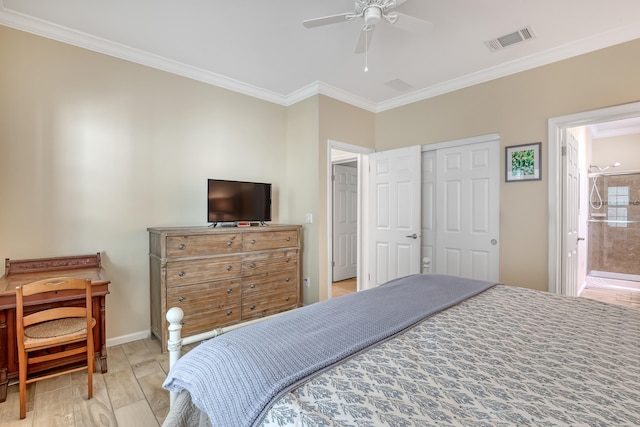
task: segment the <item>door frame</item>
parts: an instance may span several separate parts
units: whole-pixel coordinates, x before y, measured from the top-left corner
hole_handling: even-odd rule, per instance
[[[332,280],[333,240],[333,193],[332,170],[333,163],[331,154],[332,148],[354,154],[348,158],[357,162],[357,190],[358,194],[357,211],[358,224],[357,229],[357,276],[356,281],[357,290],[361,289],[361,279],[368,267],[364,261],[362,249],[366,247],[366,236],[363,232],[366,220],[364,217],[362,208],[368,201],[368,197],[363,190],[367,188],[368,184],[368,174],[363,172],[368,169],[368,154],[373,153],[375,150],[371,148],[354,145],[329,139],[327,142],[327,162],[326,166],[327,180],[327,226],[326,230],[327,234],[327,265],[325,266],[327,270],[327,281],[328,299],[332,298]],[[347,157],[341,157],[341,161],[347,160]]]
[[[570,128],[611,121],[636,117],[640,117],[640,102],[626,104],[551,118],[548,122],[548,168],[549,172],[548,193],[548,216],[549,220],[548,233],[548,292],[559,294],[562,290],[562,266],[565,262],[562,252],[563,221],[562,196],[562,190],[563,174],[561,158],[562,154],[562,132]]]

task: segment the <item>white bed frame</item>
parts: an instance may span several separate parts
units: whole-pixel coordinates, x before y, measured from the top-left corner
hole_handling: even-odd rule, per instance
[[[219,328],[206,332],[182,338],[181,336],[182,322],[184,317],[184,313],[182,309],[178,307],[173,307],[168,310],[166,314],[166,318],[169,324],[168,328],[169,336],[167,343],[167,347],[169,354],[169,364],[170,370],[175,364],[181,355],[182,346],[205,341],[219,336],[230,331],[269,319],[277,316],[283,313],[277,313],[272,315],[254,319],[228,326]],[[174,392],[170,392],[170,408],[173,408],[178,393]]]

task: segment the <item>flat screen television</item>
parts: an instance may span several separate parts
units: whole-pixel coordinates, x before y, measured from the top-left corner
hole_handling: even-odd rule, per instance
[[[265,183],[234,181],[214,179],[208,179],[208,222],[215,224],[225,222],[236,222],[240,221],[253,222],[260,222],[271,221],[271,183]]]

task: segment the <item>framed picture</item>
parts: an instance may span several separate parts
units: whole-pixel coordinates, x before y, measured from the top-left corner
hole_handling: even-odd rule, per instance
[[[505,160],[506,171],[505,178],[506,182],[537,180],[541,180],[541,142],[536,143],[506,147]]]

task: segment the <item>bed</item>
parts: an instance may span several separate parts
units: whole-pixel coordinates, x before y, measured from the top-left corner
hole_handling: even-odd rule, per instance
[[[527,289],[441,275],[413,275],[390,282],[377,288],[314,304],[232,331],[198,345],[173,365],[163,386],[176,395],[164,426],[416,426],[441,425],[479,426],[640,425],[640,310],[579,298],[564,297]]]

